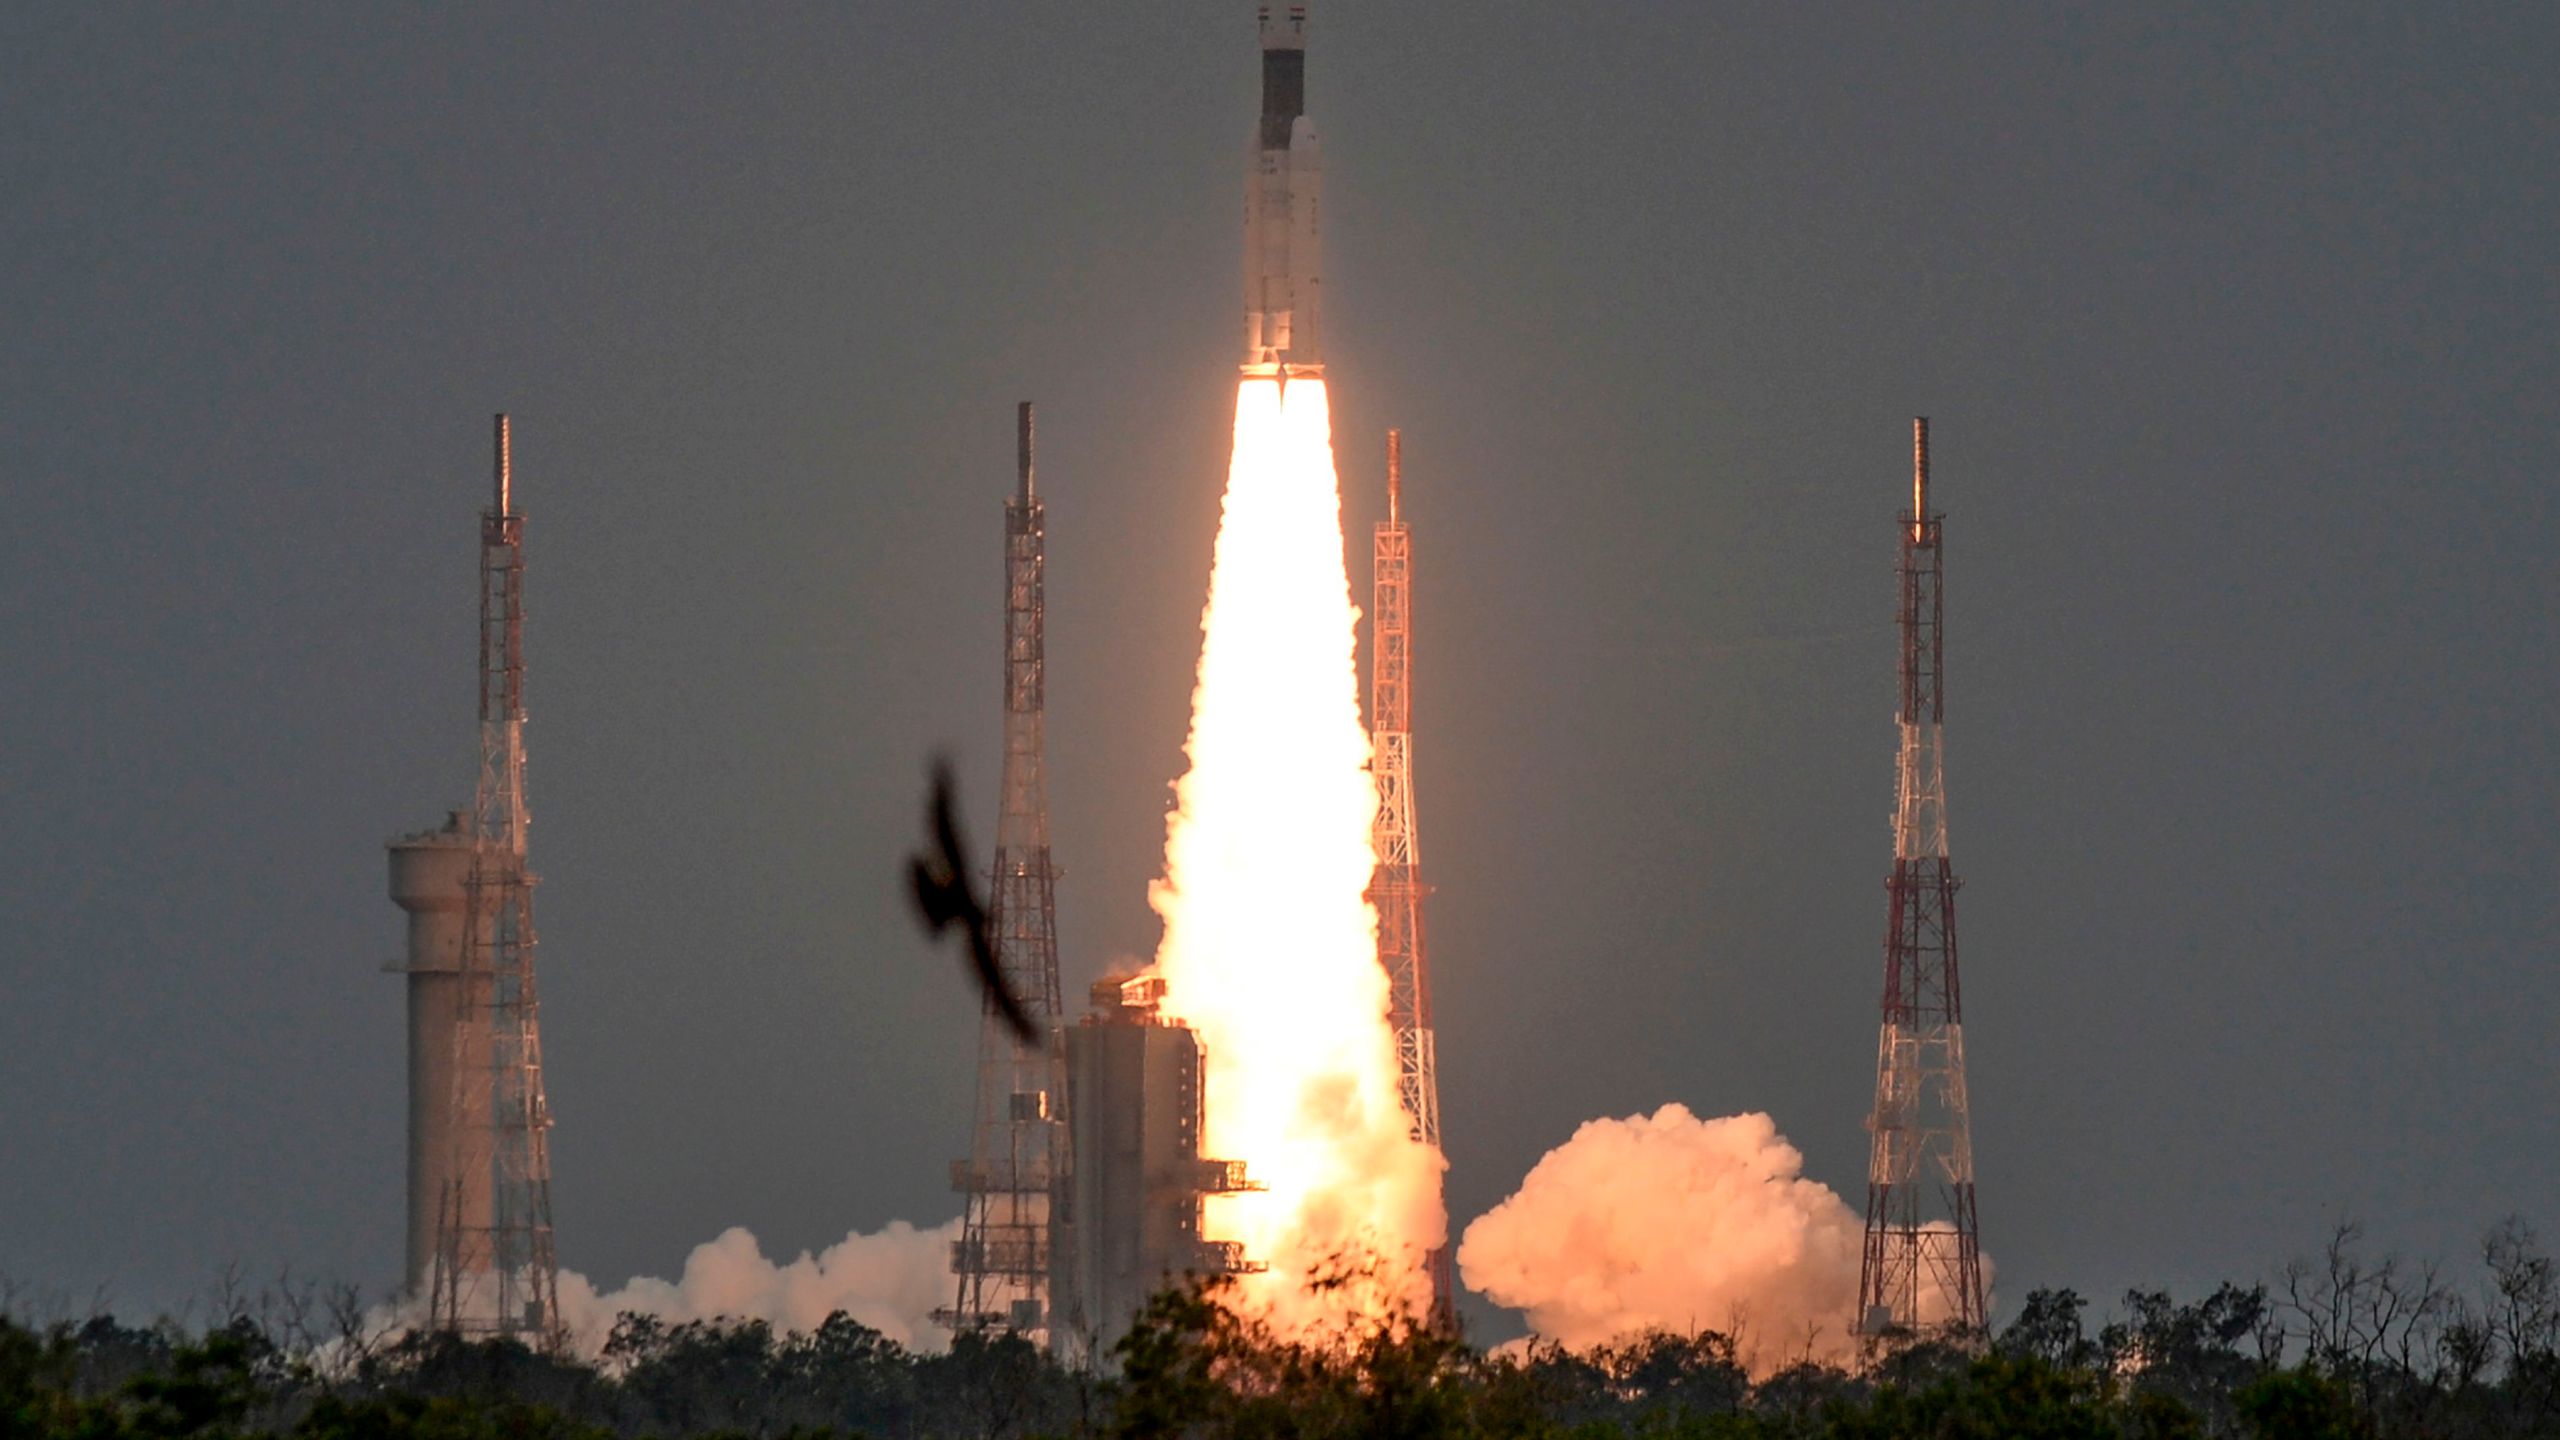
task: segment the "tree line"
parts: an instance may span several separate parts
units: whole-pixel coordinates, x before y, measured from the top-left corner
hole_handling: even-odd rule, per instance
[[[1208,1437],[1230,1440],[1487,1437],[1547,1440],[1949,1437],[2244,1438],[2560,1437],[2560,1267],[2523,1223],[2508,1221],[2484,1238],[2478,1273],[2458,1281],[2436,1267],[2364,1258],[2352,1225],[2268,1284],[2224,1285],[2192,1301],[2137,1289],[2101,1324],[2070,1290],[2034,1290],[1996,1337],[1906,1336],[1850,1370],[1806,1359],[1757,1367],[1737,1334],[1653,1332],[1577,1353],[1544,1343],[1481,1349],[1397,1318],[1310,1342],[1282,1340],[1236,1306],[1219,1280],[1160,1294],[1098,1372],[1067,1368],[1014,1336],[963,1336],[947,1351],[913,1352],[839,1313],[812,1333],[777,1333],[761,1321],[671,1322],[627,1314],[592,1364],[541,1354],[514,1343],[371,1330],[351,1294],[283,1284],[249,1296],[227,1281],[205,1325],[0,1317],[0,1440],[374,1440],[634,1440],[638,1437],[927,1440]],[[1349,1268],[1326,1283],[1361,1283]]]

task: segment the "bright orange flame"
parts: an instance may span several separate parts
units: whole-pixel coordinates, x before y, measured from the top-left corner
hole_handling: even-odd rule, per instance
[[[1195,1027],[1206,1053],[1204,1155],[1244,1161],[1268,1191],[1211,1200],[1203,1224],[1210,1238],[1236,1240],[1270,1269],[1244,1286],[1282,1327],[1301,1333],[1394,1303],[1419,1312],[1430,1294],[1422,1254],[1445,1237],[1437,1152],[1413,1139],[1399,1099],[1386,976],[1376,960],[1376,913],[1365,897],[1374,865],[1371,831],[1376,804],[1353,651],[1357,616],[1349,588],[1324,383],[1246,379],[1239,389],[1233,460],[1214,560],[1185,774],[1168,828],[1166,875],[1150,896],[1166,927],[1157,963],[1167,987],[1166,1010]],[[1384,1283],[1316,1294],[1305,1283],[1337,1257],[1376,1262]]]

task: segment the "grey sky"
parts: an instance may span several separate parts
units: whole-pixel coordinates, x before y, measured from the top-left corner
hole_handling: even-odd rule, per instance
[[[1318,11],[1309,96],[1326,142],[1329,346],[1359,589],[1386,425],[1405,426],[1417,560],[1417,769],[1455,1213],[1481,1214],[1581,1120],[1684,1101],[1704,1115],[1767,1108],[1833,1185],[1862,1181],[1892,767],[1892,527],[1912,413],[1931,413],[1948,528],[1950,768],[1984,1235],[2011,1306],[2027,1285],[2193,1284],[2265,1271],[2352,1213],[2386,1245],[2451,1257],[2510,1209],[2560,1228],[2560,965],[2554,325],[2560,318],[2560,18],[2548,6],[1470,5],[1342,3]],[[976,1018],[953,964],[913,934],[896,886],[928,750],[956,746],[982,838],[993,821],[1000,524],[1015,399],[1039,401],[1051,523],[1052,789],[1069,991],[1157,938],[1144,898],[1181,740],[1230,416],[1241,160],[1255,77],[1249,4],[1020,6],[940,1],[824,8],[16,7],[0,12],[0,803],[0,1274],[148,1309],[195,1291],[225,1259],[389,1282],[399,1265],[402,1037],[380,842],[463,800],[471,771],[472,552],[491,410],[512,410],[530,535],[532,786],[562,1261],[605,1281],[658,1272],[731,1223],[786,1251],[954,1210]]]

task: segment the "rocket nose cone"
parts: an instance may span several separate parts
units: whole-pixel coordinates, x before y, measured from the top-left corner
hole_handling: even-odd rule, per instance
[[[1288,48],[1300,50],[1304,46],[1308,20],[1307,7],[1301,4],[1282,7],[1268,5],[1260,6],[1257,12],[1258,32],[1264,49]]]

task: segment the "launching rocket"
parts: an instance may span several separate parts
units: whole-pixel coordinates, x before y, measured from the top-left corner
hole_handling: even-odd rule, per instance
[[[1259,10],[1262,75],[1261,113],[1249,148],[1244,232],[1246,336],[1243,372],[1250,377],[1322,376],[1319,340],[1321,158],[1312,121],[1304,113],[1307,7],[1301,4]]]

